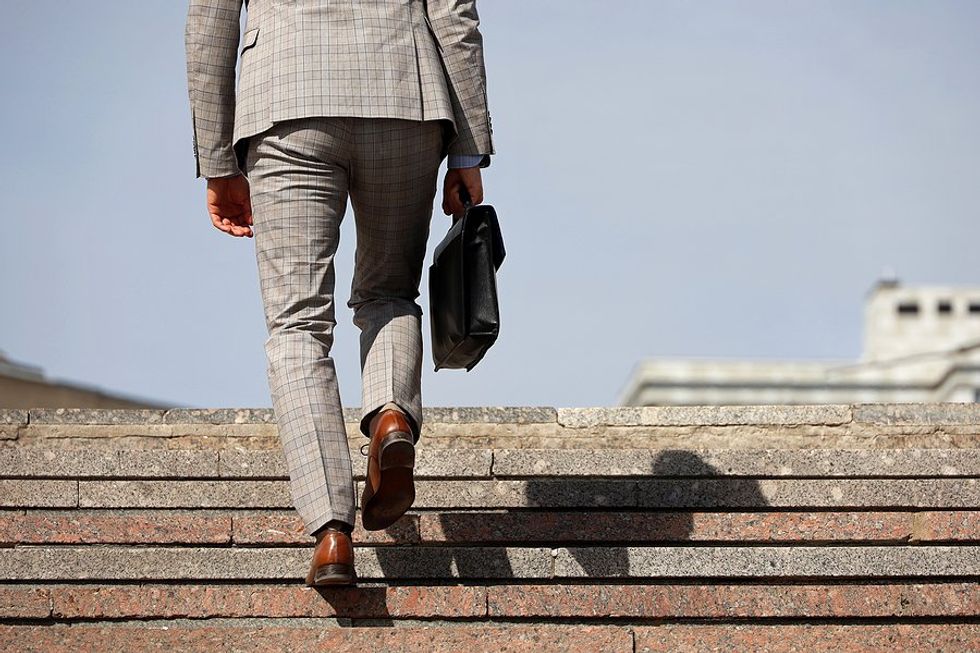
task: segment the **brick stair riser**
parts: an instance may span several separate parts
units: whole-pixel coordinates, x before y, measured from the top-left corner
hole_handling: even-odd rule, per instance
[[[955,617],[980,616],[980,589],[976,583],[901,583],[866,586],[851,584],[809,584],[795,585],[723,584],[706,585],[651,584],[404,586],[312,589],[295,585],[184,584],[0,586],[0,618],[69,620],[219,618],[413,618],[471,619],[476,618],[601,620],[615,618],[679,620],[702,619],[808,619],[831,618],[868,619]]]
[[[492,512],[479,511],[411,512],[383,531],[365,531],[358,520],[353,536],[355,546],[378,545],[456,544],[460,545],[579,542],[596,544],[633,542],[642,543],[728,542],[733,543],[907,543],[980,542],[980,511],[750,512],[598,512],[524,511]],[[27,544],[134,544],[155,545],[180,544],[270,546],[310,544],[313,540],[305,534],[304,524],[291,508],[274,511],[211,510],[129,510],[82,509],[76,510],[0,510],[0,546]]]
[[[700,653],[704,651],[765,651],[769,653],[797,653],[801,651],[833,651],[843,653],[893,653],[897,650],[959,652],[980,649],[980,624],[783,625],[773,626],[743,625],[586,626],[569,625],[426,627],[329,627],[329,623],[314,620],[307,626],[284,626],[277,621],[267,624],[252,619],[239,626],[234,620],[222,624],[206,623],[142,622],[115,626],[81,625],[42,628],[0,625],[0,649],[49,653],[116,650],[192,650],[196,651],[241,650],[286,650],[297,653],[327,650],[342,653],[362,653],[366,651],[456,653],[462,650],[479,651],[491,649],[499,653],[569,653],[601,651],[611,653]]]

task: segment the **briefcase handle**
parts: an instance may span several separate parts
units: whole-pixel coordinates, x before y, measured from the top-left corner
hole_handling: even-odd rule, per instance
[[[462,213],[453,215],[453,222],[454,224],[465,215],[465,211],[473,207],[471,198],[465,186],[461,185],[459,188],[459,196],[464,206],[464,212]]]
[[[489,212],[487,219],[490,221],[493,240],[492,252],[494,268],[498,270],[505,256],[505,249],[496,214],[492,207],[488,207]],[[466,215],[466,211],[473,207],[472,201],[465,186],[460,186],[460,190],[459,195],[464,205],[464,212],[453,216],[453,225],[455,226],[459,219]]]

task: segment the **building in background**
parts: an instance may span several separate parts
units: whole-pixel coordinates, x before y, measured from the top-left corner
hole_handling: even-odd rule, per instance
[[[96,387],[62,380],[46,378],[40,368],[11,360],[0,349],[0,408],[141,408],[166,409],[174,406],[155,401],[106,391]]]
[[[637,365],[617,402],[624,406],[910,402],[980,402],[980,287],[902,287],[894,278],[879,281],[867,296],[864,319],[863,354],[858,361],[754,361],[699,359],[644,360]]]

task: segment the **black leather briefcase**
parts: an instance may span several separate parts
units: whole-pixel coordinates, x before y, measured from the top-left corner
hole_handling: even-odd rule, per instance
[[[433,263],[429,269],[430,329],[435,370],[465,368],[468,372],[482,359],[498,337],[500,322],[496,274],[505,256],[504,245],[495,210],[491,205],[473,205],[467,201],[464,213],[456,216],[446,235],[435,250]]]

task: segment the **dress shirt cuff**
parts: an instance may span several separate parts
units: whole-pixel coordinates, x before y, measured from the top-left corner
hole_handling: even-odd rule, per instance
[[[233,178],[244,174],[240,171],[233,173],[225,173],[205,176],[206,180],[225,178]]]
[[[490,155],[449,154],[447,164],[448,168],[488,167],[490,163]]]

